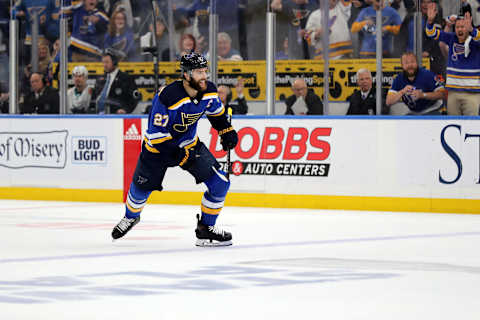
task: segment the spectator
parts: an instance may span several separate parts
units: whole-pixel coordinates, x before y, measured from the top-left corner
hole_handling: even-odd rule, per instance
[[[230,37],[227,33],[223,32],[218,33],[217,42],[217,48],[218,60],[240,61],[244,59],[241,56],[239,51],[233,48],[232,47],[232,41]],[[206,56],[207,60],[211,59],[210,58],[208,53]]]
[[[347,115],[376,115],[376,91],[373,85],[373,80],[371,72],[367,68],[362,68],[356,73],[359,90],[356,89],[352,95],[347,98],[349,105]],[[385,102],[385,98],[382,93],[382,109],[384,109]]]
[[[47,77],[47,81],[52,84],[53,80],[58,80],[59,71],[60,55],[60,41],[58,38],[53,44],[53,50],[51,54],[50,55],[50,60],[48,66]],[[68,62],[71,62],[71,52],[69,51],[68,50],[67,57]],[[54,64],[58,65],[57,66],[54,70]]]
[[[224,32],[220,32],[218,35],[217,40],[217,47],[218,59],[221,60],[227,60],[240,61],[244,59],[240,56],[240,52],[236,49],[232,48],[232,42],[231,38],[229,34]]]
[[[218,86],[217,91],[218,91],[218,95],[223,104],[226,108],[230,107],[233,114],[248,114],[248,106],[245,98],[243,93],[244,85],[244,79],[239,79],[235,87],[236,88],[237,98],[235,99],[235,103],[231,103],[232,98],[232,94],[231,90],[228,86],[222,85]]]
[[[180,61],[181,57],[186,54],[196,52],[197,47],[195,38],[192,34],[186,33],[181,36],[181,37],[179,41],[179,45],[180,53],[175,55],[177,61]],[[162,60],[165,61],[169,61],[170,59],[170,51],[169,49],[165,49],[162,53]]]
[[[168,25],[168,5],[167,1],[162,1],[160,2],[153,2],[156,16],[156,37],[157,51],[159,54],[159,59],[163,61],[170,61],[170,50],[169,45],[170,37]],[[187,14],[179,10],[174,10],[173,13],[174,23],[172,35],[175,46],[173,49],[172,61],[177,60],[177,54],[180,50],[177,46],[179,42],[181,31],[185,29],[188,25],[188,20],[185,15]],[[154,32],[154,26],[151,13],[147,18],[148,23],[146,25],[148,26],[148,30],[142,30],[146,28],[139,28],[142,35],[141,39],[142,45],[142,50],[152,52],[152,48],[148,49],[144,48],[145,44],[150,43],[150,48],[153,44],[152,36]],[[149,55],[143,60],[152,61],[152,56]]]
[[[428,37],[425,32],[426,19],[428,7],[432,0],[421,0],[422,28],[422,56],[425,58],[429,58],[430,62],[430,70],[445,77],[446,60],[440,49],[438,42]],[[414,14],[410,13],[403,22],[401,28],[400,35],[405,35],[404,37],[400,37],[396,43],[399,43],[398,49],[401,52],[414,51],[414,38],[415,40],[414,32],[415,28],[414,27],[415,23]],[[442,17],[441,8],[439,5],[439,12],[436,17],[434,23],[441,27],[445,24]]]
[[[186,33],[188,34],[183,34],[180,39],[180,46],[179,44],[180,50],[180,57],[186,54],[192,53],[196,51],[196,41],[195,37],[191,34]]]
[[[134,41],[134,35],[132,30],[126,23],[126,17],[125,10],[121,9],[117,9],[112,15],[108,26],[108,30],[105,36],[103,46],[104,44],[104,48],[111,48],[115,50],[120,55],[119,58],[120,61],[133,61],[137,54],[137,47]]]
[[[35,72],[31,74],[30,79],[31,92],[25,96],[24,101],[20,106],[20,113],[25,114],[59,114],[59,96],[58,91],[51,87],[46,83],[44,79],[44,75],[39,73]]]
[[[43,79],[45,83],[50,84],[49,71],[50,62],[51,58],[47,39],[43,38],[38,41],[38,70],[33,70],[32,64],[26,65],[23,69],[23,77],[21,80],[21,87],[23,94],[27,94],[31,90],[30,83],[30,78],[33,72],[36,72],[47,76]]]
[[[246,27],[244,18],[245,14],[246,0],[225,0],[217,2],[216,12],[218,16],[218,31],[228,33],[231,38],[232,46],[240,49],[242,55],[246,55]],[[199,40],[208,44],[209,32],[209,16],[211,11],[210,4],[211,0],[195,0],[186,10],[187,16],[193,19],[194,36]],[[179,8],[179,11],[185,9]]]
[[[49,65],[51,61],[50,49],[50,45],[47,39],[44,38],[38,42],[38,70],[35,70],[38,72],[42,74],[47,74]]]
[[[32,65],[33,64],[29,64],[24,68],[24,72],[25,78],[29,80],[32,72],[37,72],[42,74],[46,74],[47,73],[49,64],[51,59],[49,46],[48,42],[49,41],[44,38],[43,38],[38,41],[38,70],[33,70]]]
[[[479,114],[480,94],[480,34],[478,30],[472,28],[471,16],[468,12],[465,17],[458,17],[455,22],[455,33],[444,32],[432,23],[437,13],[437,5],[433,3],[428,7],[426,34],[436,40],[441,41],[447,44],[449,48],[447,68],[447,76],[446,87],[449,91],[448,92],[447,111],[448,115],[466,115],[475,116]],[[469,34],[473,31],[472,35]]]
[[[401,64],[403,72],[397,75],[393,81],[392,86],[387,95],[386,103],[391,109],[395,104],[395,108],[403,108],[409,111],[405,112],[410,115],[441,115],[440,110],[443,106],[443,100],[445,97],[445,89],[442,83],[438,81],[434,73],[424,68],[419,68],[416,56],[411,52],[406,52],[401,57]],[[399,113],[394,111],[393,113]]]
[[[279,12],[277,34],[282,37],[286,34],[288,35],[289,43],[289,59],[310,59],[311,55],[307,40],[305,38],[305,29],[308,18],[312,12],[319,7],[318,1],[300,0],[272,0],[270,4],[272,10]]]
[[[89,113],[91,98],[93,91],[93,87],[88,85],[87,84],[88,75],[88,71],[85,66],[79,65],[74,67],[72,74],[74,83],[74,87],[68,89],[67,94],[67,113]]]
[[[107,1],[104,1],[104,5],[103,10],[111,19],[114,13],[119,10],[123,11],[125,15],[125,23],[129,28],[133,28],[134,25],[133,18],[132,2],[129,0],[111,0]],[[141,8],[148,12],[150,8],[150,4],[144,1],[140,0],[136,0],[135,2],[141,2],[141,5],[145,6]],[[144,9],[149,8],[146,10]]]
[[[281,47],[282,49],[276,52],[275,59],[278,60],[287,60],[288,58],[288,37],[285,37],[282,42]]]
[[[165,60],[164,60],[163,53],[166,52],[169,56],[169,42],[168,35],[165,24],[161,20],[157,18],[156,23],[156,28],[154,28],[153,22],[149,24],[149,31],[141,36],[140,43],[141,43],[142,53],[144,56],[143,61],[153,61],[153,54],[162,53],[162,58],[161,60],[166,61],[170,61],[169,57],[165,56]],[[152,36],[155,32],[156,36],[156,42],[154,43]],[[154,44],[157,44],[155,49]],[[151,54],[145,54],[149,52]]]
[[[56,39],[60,38],[59,37],[60,23],[61,1],[56,1],[50,0],[49,2],[48,11],[50,15],[49,20],[47,24],[45,29],[46,33],[46,37],[49,41],[50,43],[54,43]],[[64,2],[67,3],[67,1]]]
[[[53,44],[53,50],[51,56],[51,62],[59,63],[60,61],[60,39],[56,39],[54,43]]]
[[[358,16],[361,10],[371,5],[371,2],[374,0],[352,0],[351,17],[350,15],[349,25],[351,26]]]
[[[404,6],[404,2],[401,0],[389,0],[390,2],[390,6],[397,11],[402,21],[404,21],[404,20],[407,15],[407,10]],[[413,10],[410,11],[413,12]]]
[[[70,38],[72,54],[72,61],[96,62],[100,59],[103,45],[104,35],[108,25],[109,20],[107,16],[97,8],[97,0],[85,0],[68,8],[68,11],[71,11],[73,15],[73,22],[71,38]]]
[[[310,44],[315,47],[315,59],[323,59],[322,46],[322,38],[328,31],[329,39],[329,55],[330,59],[339,59],[343,57],[349,57],[353,52],[352,42],[350,32],[348,25],[348,21],[351,11],[351,2],[348,0],[329,0],[329,19],[328,24],[322,21],[323,16],[322,9],[315,10],[308,18],[306,26],[306,37],[310,40]],[[324,27],[328,25],[328,29]]]
[[[286,107],[285,115],[323,115],[323,104],[320,98],[310,89],[308,89],[305,80],[302,78],[296,78],[292,84],[293,95],[289,96],[285,101]]]
[[[15,11],[16,9],[16,16],[25,18],[26,22],[26,32],[25,45],[27,46],[27,50],[26,61],[30,61],[30,47],[32,44],[32,27],[34,13],[38,15],[39,31],[39,39],[45,38],[45,34],[44,31],[48,25],[50,19],[51,11],[50,0],[37,0],[33,1],[27,0],[21,0],[16,2]]]
[[[382,35],[383,56],[387,58],[393,56],[392,48],[393,42],[393,36],[398,34],[402,23],[401,19],[396,10],[384,4],[383,0],[374,0],[372,5],[361,10],[351,29],[352,33],[362,32],[363,36],[360,52],[360,57],[365,58],[374,58],[376,55],[376,11],[381,9],[383,22],[382,25]]]
[[[107,49],[102,56],[102,61],[105,73],[105,77],[98,79],[94,90],[96,98],[97,110],[99,114],[121,114],[132,113],[141,97],[133,77],[126,73],[119,70],[118,67],[118,57],[116,53]]]
[[[352,0],[351,14],[348,23],[350,30],[354,22],[357,18],[362,9],[363,9],[369,6],[370,4],[369,2],[367,3],[366,1],[373,1],[371,0]],[[353,55],[355,58],[359,58],[360,44],[362,43],[363,39],[363,33],[359,32],[357,33],[351,33],[353,49],[354,51]]]

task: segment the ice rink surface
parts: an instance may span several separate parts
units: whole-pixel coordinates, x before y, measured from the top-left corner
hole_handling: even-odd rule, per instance
[[[234,246],[221,248],[200,248],[194,246],[195,215],[199,207],[147,205],[142,214],[142,221],[124,238],[112,243],[110,236],[111,230],[124,214],[123,204],[16,201],[0,201],[0,320],[25,319],[126,319],[131,320],[160,319],[329,319],[403,320],[408,319],[480,319],[480,215],[367,212],[224,207],[217,224],[232,232]]]

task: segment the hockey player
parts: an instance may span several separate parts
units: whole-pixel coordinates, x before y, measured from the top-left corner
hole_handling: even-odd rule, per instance
[[[155,96],[149,116],[147,132],[145,134],[142,149],[127,197],[125,215],[112,231],[113,239],[121,238],[134,226],[140,221],[140,214],[149,196],[153,190],[162,190],[162,182],[167,169],[171,167],[179,166],[191,174],[195,179],[197,184],[204,183],[208,190],[204,193],[201,203],[201,217],[197,215],[197,227],[195,231],[197,239],[196,246],[222,246],[231,245],[232,234],[215,227],[216,220],[223,206],[230,182],[214,157],[204,144],[197,138],[197,128],[198,120],[205,114],[213,127],[219,132],[223,149],[228,150],[234,148],[238,142],[238,135],[229,122],[223,105],[218,97],[216,86],[211,82],[207,81],[207,61],[203,55],[192,53],[183,56],[180,63],[182,79],[174,82],[167,86]]]

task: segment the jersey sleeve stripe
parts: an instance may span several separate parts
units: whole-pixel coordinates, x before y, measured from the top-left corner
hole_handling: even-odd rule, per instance
[[[77,9],[83,6],[83,1],[72,1],[72,3],[70,7],[74,8],[72,9]]]
[[[437,25],[433,25],[430,29],[430,27],[427,23],[426,30],[426,35],[431,38],[433,38],[436,40],[438,40],[440,36],[440,31]]]
[[[181,100],[169,107],[167,108],[170,110],[175,110],[181,107],[184,104],[189,102],[187,101],[191,100],[187,97],[182,99]]]
[[[145,139],[146,143],[151,146],[156,145],[154,144],[159,144],[168,140],[172,139],[172,137],[170,136],[165,136],[165,137],[153,139],[148,139],[146,136]]]
[[[212,93],[207,93],[203,95],[202,100],[205,100],[214,98],[218,98],[218,94],[214,92]]]
[[[109,17],[107,15],[100,11],[97,11],[95,15],[99,16],[99,17],[104,19],[107,22],[109,22]]]
[[[162,138],[166,137],[171,136],[170,133],[161,133],[163,132],[150,133],[146,132],[145,135],[149,140],[153,140],[155,139]]]
[[[220,107],[213,111],[206,111],[205,114],[209,116],[220,116],[225,113],[225,109],[222,104]]]
[[[74,37],[71,37],[70,41],[72,45],[85,51],[99,55],[100,55],[100,49],[97,47],[87,43]]]

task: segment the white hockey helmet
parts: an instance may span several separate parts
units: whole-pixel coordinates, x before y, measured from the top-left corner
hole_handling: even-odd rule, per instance
[[[72,75],[82,75],[86,78],[88,78],[88,71],[85,66],[81,65],[77,65],[79,66],[75,66],[72,72]]]

